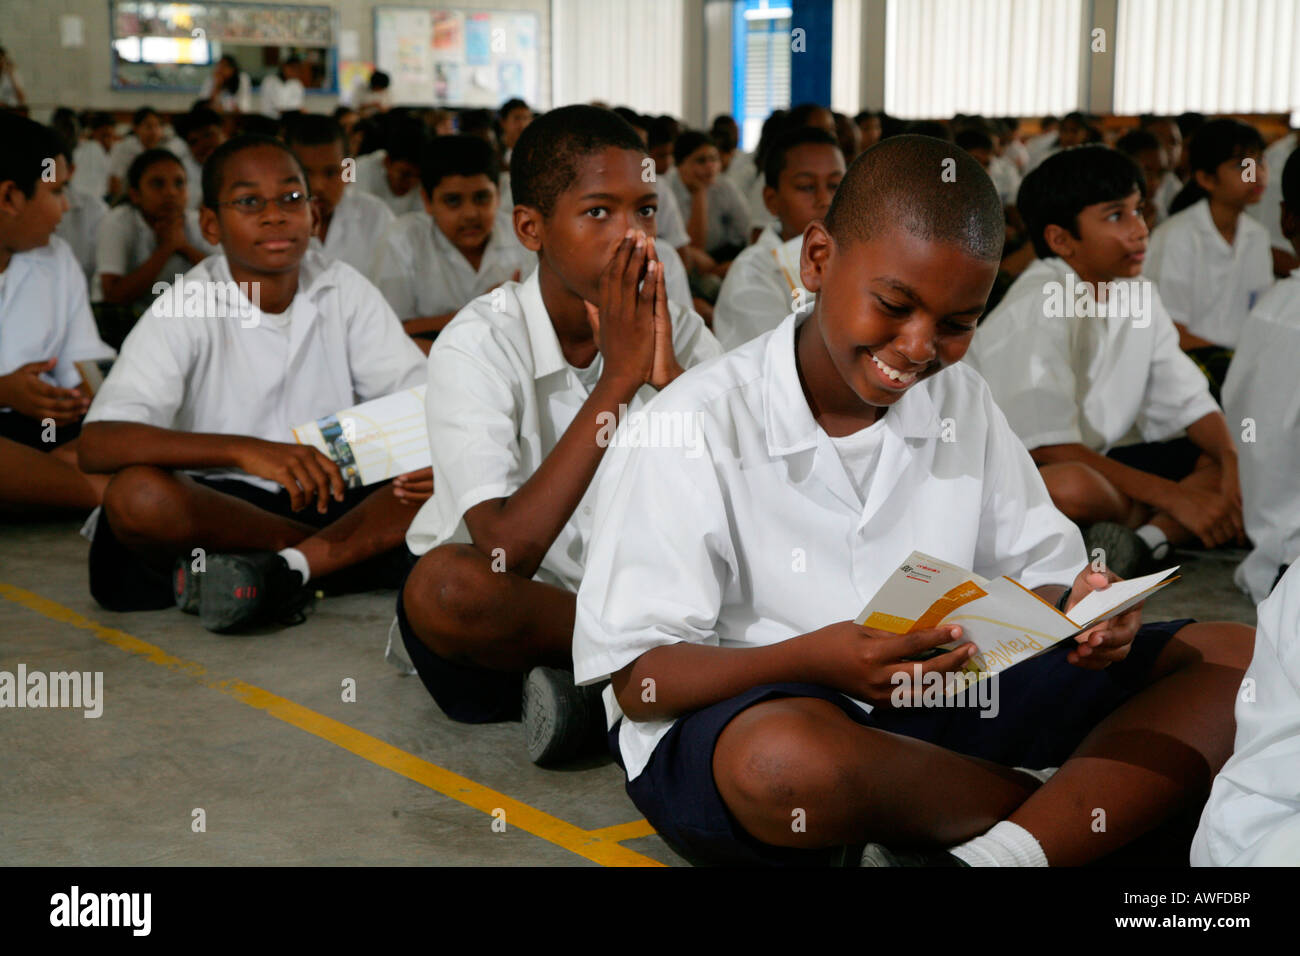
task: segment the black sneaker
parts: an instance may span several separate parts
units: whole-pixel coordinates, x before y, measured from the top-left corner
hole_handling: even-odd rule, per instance
[[[206,629],[220,633],[263,624],[278,623],[301,623],[305,618],[303,611],[311,603],[312,595],[303,585],[302,575],[288,566],[283,557],[273,551],[208,555],[206,580],[200,590],[199,611],[201,622]]]
[[[549,667],[535,667],[525,676],[522,694],[522,717],[529,757],[537,765],[551,765],[591,752],[597,752],[603,743],[605,727],[605,716],[602,698],[604,683],[582,687],[576,686],[571,671]]]
[[[1095,551],[1100,548],[1105,568],[1112,571],[1122,579],[1130,579],[1154,571],[1154,562],[1151,547],[1133,530],[1114,522],[1098,522],[1087,529],[1084,536],[1089,562],[1093,560]]]
[[[863,848],[859,864],[862,867],[970,867],[967,863],[945,850],[936,850],[893,851],[880,844],[869,843]]]
[[[183,556],[175,561],[172,581],[174,598],[177,607],[183,612],[189,614],[198,614],[200,605],[200,585],[202,574],[193,570],[191,559]]]

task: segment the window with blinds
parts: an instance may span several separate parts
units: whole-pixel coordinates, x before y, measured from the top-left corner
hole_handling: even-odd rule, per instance
[[[765,0],[736,0],[733,18],[734,39],[733,56],[733,106],[741,131],[742,148],[751,149],[756,145],[762,124],[773,110],[789,108],[791,81],[791,10],[788,4],[770,4]]]
[[[1059,114],[1080,108],[1080,58],[1087,49],[1088,34],[1083,28],[1083,0],[889,0],[886,13],[885,109],[900,118],[947,118],[958,112],[994,116]]]
[[[1300,107],[1300,71],[1295,68],[1300,39],[1300,0],[1119,0],[1116,24],[1114,109],[1119,114],[1149,112],[1172,114],[1188,111],[1211,113],[1289,112]]]

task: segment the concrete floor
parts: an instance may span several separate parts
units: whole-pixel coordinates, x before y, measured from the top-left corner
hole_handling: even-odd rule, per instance
[[[86,591],[85,543],[74,522],[0,527],[0,671],[103,671],[104,716],[85,720],[80,710],[7,710],[0,714],[0,865],[333,865],[578,865],[604,863],[683,863],[659,838],[636,826],[607,833],[590,832],[632,823],[641,817],[624,792],[621,771],[607,758],[564,770],[541,770],[527,761],[520,724],[467,727],[445,719],[416,678],[402,676],[382,658],[393,605],[390,591],[322,601],[307,625],[255,637],[212,635],[178,611],[114,614],[96,606]],[[1254,622],[1254,608],[1230,581],[1241,552],[1183,555],[1185,579],[1149,602],[1147,619],[1181,616]],[[356,702],[342,701],[343,679],[356,681]],[[494,829],[493,809],[505,803],[505,833]],[[206,832],[192,831],[195,808],[205,811]]]

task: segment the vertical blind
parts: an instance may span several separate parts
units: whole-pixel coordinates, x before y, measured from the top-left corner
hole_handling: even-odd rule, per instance
[[[556,106],[600,100],[611,106],[627,106],[643,113],[680,115],[683,110],[683,79],[684,55],[699,56],[696,41],[684,35],[684,0],[655,0],[651,3],[622,0],[552,0],[553,99]]]
[[[1115,113],[1149,112],[1175,114],[1189,110],[1210,113],[1286,112],[1300,108],[1300,72],[1296,62],[1300,54],[1300,0],[1119,0],[1116,32]]]
[[[1060,114],[1080,107],[1080,58],[1088,48],[1088,34],[1083,28],[1083,0],[889,0],[886,13],[885,109],[891,114],[903,118],[940,118],[963,112],[990,115],[1027,115]]]

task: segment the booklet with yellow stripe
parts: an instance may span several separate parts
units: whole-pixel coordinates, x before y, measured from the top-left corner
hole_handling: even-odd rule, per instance
[[[372,484],[429,466],[431,459],[426,423],[424,401],[426,386],[422,385],[363,403],[293,429],[294,438],[299,444],[313,445],[337,463],[348,487],[359,487]]]
[[[901,635],[950,623],[963,627],[962,641],[971,641],[980,649],[962,668],[977,678],[989,677],[1125,611],[1176,580],[1177,567],[1132,580],[1113,582],[1108,588],[1090,593],[1064,614],[1053,605],[1006,576],[990,581],[970,571],[915,550],[887,580],[856,620],[858,624]]]

